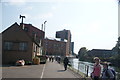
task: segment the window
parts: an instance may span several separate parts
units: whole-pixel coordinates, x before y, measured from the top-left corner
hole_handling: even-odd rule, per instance
[[[26,51],[27,49],[27,43],[23,42],[19,43],[19,50],[22,51]]]
[[[40,42],[39,45],[42,46],[42,44],[40,43],[42,43],[40,38]]]
[[[34,52],[37,52],[37,45],[34,45]]]
[[[4,50],[12,50],[13,44],[12,42],[5,42],[4,45]]]
[[[33,30],[32,34],[33,38],[35,36],[35,32]]]
[[[28,31],[28,27],[25,27],[24,29],[27,33]]]

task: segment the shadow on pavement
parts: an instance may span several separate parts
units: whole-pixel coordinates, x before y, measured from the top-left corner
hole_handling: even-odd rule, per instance
[[[66,70],[59,70],[56,72],[64,72]]]

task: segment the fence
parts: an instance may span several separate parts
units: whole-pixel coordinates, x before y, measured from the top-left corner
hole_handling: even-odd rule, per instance
[[[75,62],[71,61],[70,60],[71,67],[77,70],[77,73],[81,72],[85,74],[87,78],[89,75],[90,77],[90,73],[91,73],[93,69],[94,68],[82,62],[77,62],[73,61]],[[91,70],[90,71],[90,69],[91,69]]]
[[[81,61],[82,62],[78,61],[75,61],[71,60],[70,63],[72,68],[76,69],[78,74],[80,72],[81,72],[85,74],[87,78],[89,75],[90,77],[91,72],[92,74],[93,68],[93,64],[89,63],[90,64],[86,63],[85,63]],[[116,72],[116,80],[119,80],[120,78],[120,73],[118,72]]]

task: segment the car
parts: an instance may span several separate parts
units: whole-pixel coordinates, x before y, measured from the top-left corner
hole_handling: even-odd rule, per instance
[[[16,62],[16,66],[24,66],[25,65],[25,61],[21,59],[22,60],[17,60]]]
[[[47,56],[45,55],[39,55],[41,56],[36,56],[40,58],[40,64],[45,64],[47,60]]]

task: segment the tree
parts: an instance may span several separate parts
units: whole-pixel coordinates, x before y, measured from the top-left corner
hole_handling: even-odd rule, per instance
[[[84,47],[80,48],[80,49],[78,53],[78,56],[80,60],[84,60],[84,59],[87,55],[87,51],[89,51],[85,48],[87,47]]]

